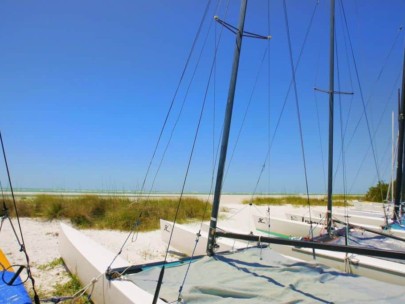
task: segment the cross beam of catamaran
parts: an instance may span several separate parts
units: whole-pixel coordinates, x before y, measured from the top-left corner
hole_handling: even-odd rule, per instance
[[[229,238],[247,241],[262,243],[276,244],[306,248],[318,249],[341,252],[380,257],[388,258],[405,260],[405,251],[390,251],[363,247],[342,245],[328,244],[316,242],[298,240],[286,239],[253,235],[249,234],[242,234],[227,232],[217,231],[215,236],[220,237]]]

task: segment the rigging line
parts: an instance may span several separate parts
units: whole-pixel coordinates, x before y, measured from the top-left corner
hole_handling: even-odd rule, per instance
[[[345,146],[343,126],[343,113],[342,100],[342,96],[339,94],[338,98],[339,112],[340,127],[341,147],[342,169],[343,194],[343,198],[345,210],[345,217],[347,224],[349,219],[348,214],[348,207],[346,199],[347,187],[346,169],[345,152]],[[337,78],[339,90],[342,88],[341,83],[339,64],[339,53],[337,52],[338,46],[338,41],[335,42],[336,48],[336,53],[335,51],[337,70]],[[345,245],[348,246],[349,232],[348,224],[346,228],[346,232],[344,236],[345,238]],[[347,258],[347,253],[346,256]]]
[[[209,82],[208,82],[205,93],[203,101],[200,112],[200,114],[193,142],[187,167],[185,176],[184,178],[180,196],[173,223],[173,227],[175,226],[180,208],[181,202],[183,197],[186,184],[188,177],[195,148],[199,133],[202,120],[206,103],[209,85]],[[167,261],[168,253],[172,238],[174,229],[172,229],[170,235],[167,248],[165,255],[164,262],[165,264]],[[209,80],[210,79],[211,79],[212,74],[212,70],[211,68],[211,72]]]
[[[213,157],[211,181],[209,193],[201,220],[198,234],[200,234],[202,229],[203,223],[208,210],[208,206],[212,195],[215,181],[215,171],[216,165],[218,158],[220,143],[221,138],[219,136],[217,147],[217,151],[215,154],[215,97],[217,62],[217,56],[223,32],[223,27],[221,27],[219,37],[217,42],[217,36],[216,26],[214,32],[215,36],[214,53],[214,58],[212,63],[210,76],[208,84],[211,82],[211,76],[213,76],[214,82],[213,80],[214,92],[214,105],[213,110],[214,108],[213,127]],[[228,14],[229,10],[230,0],[228,0],[225,11],[225,18]],[[220,7],[220,2],[218,2],[216,10]],[[208,93],[208,86],[207,91]],[[223,125],[222,128],[223,130]]]
[[[374,163],[376,168],[378,178],[380,181],[380,174],[377,162],[376,153],[374,146],[370,128],[370,124],[366,110],[366,108],[362,87],[360,81],[359,73],[358,70],[355,58],[353,47],[350,36],[348,25],[344,8],[343,3],[341,3],[342,10],[346,28],[347,30],[349,43],[353,62],[356,74],[356,78],[358,83],[360,95],[362,103],[365,118],[367,126],[367,129],[373,154]]]
[[[288,99],[290,93],[292,88],[293,80],[291,80],[284,100],[283,105],[277,120],[275,129],[269,145],[269,147],[266,153],[261,170],[258,177],[258,183],[260,182],[262,175],[264,172],[264,168],[268,159],[269,159],[271,150],[281,121]],[[300,64],[304,49],[305,49],[306,43],[309,36],[310,31],[312,27],[313,22],[318,6],[319,2],[317,1],[316,3],[310,19],[309,25],[306,32],[305,36],[297,61],[295,65],[295,72],[297,71]]]
[[[11,198],[12,196],[12,202],[15,210],[17,222],[20,233],[20,237],[16,234],[18,233],[13,229],[15,232],[17,239],[18,242],[21,248],[25,248],[25,244],[21,226],[20,220],[15,198],[12,184],[11,180],[11,176],[9,172],[9,169],[5,151],[2,135],[0,130],[0,138],[3,156],[3,158],[5,165],[7,175],[10,188]]]
[[[303,161],[305,180],[306,191],[307,201],[310,209],[309,188],[308,181],[306,161],[305,154],[305,149],[304,145],[301,118],[299,103],[298,96],[295,71],[292,50],[290,31],[288,20],[286,1],[284,0],[283,3],[285,21],[287,33],[287,37],[289,49],[290,64],[292,75],[293,85],[294,89],[295,101],[300,135],[301,149]],[[312,223],[311,224],[311,238],[313,238]],[[312,220],[309,221],[312,222]]]
[[[318,133],[319,144],[321,152],[322,168],[323,178],[324,190],[325,194],[327,191],[326,178],[325,161],[322,136],[320,121],[320,116],[318,104],[319,104],[318,99],[318,95],[314,89],[313,93],[316,112],[317,121]],[[320,48],[318,48],[317,64],[315,65],[317,66],[314,84],[314,87],[318,87],[316,85],[319,73],[319,69],[320,63],[319,65],[320,57]]]
[[[354,185],[357,179],[364,164],[366,158],[370,150],[370,147],[369,147],[364,154],[363,159],[356,174],[351,187],[349,191],[350,193],[352,192],[352,188]],[[392,88],[391,94],[389,98],[389,100],[391,99],[393,95],[395,90],[396,90],[396,85],[395,83]],[[400,71],[397,76],[397,78],[395,82],[396,83],[399,81],[399,77],[400,78],[402,73]],[[351,141],[354,137],[353,135],[350,140],[348,145],[349,145]],[[356,127],[357,129],[357,126]],[[378,131],[378,128],[377,129]]]
[[[209,8],[211,4],[211,0],[208,0],[206,7],[200,22],[198,30],[189,53],[184,67],[182,72],[177,86],[172,99],[159,135],[151,158],[149,163],[147,169],[141,188],[139,196],[143,193],[147,178],[159,146],[165,129],[171,112],[179,90],[189,64],[191,57],[194,52],[194,49],[199,38],[202,28],[204,22]]]
[[[214,65],[213,84],[213,99],[212,126],[212,164],[211,181],[209,193],[211,195],[214,183],[216,162],[217,160],[215,150],[215,141],[216,119],[216,94],[217,72],[217,66],[215,61]],[[217,27],[214,27],[214,54],[215,54],[217,46]]]
[[[204,51],[213,22],[213,20],[211,20],[207,34],[204,40],[203,46],[200,52],[197,63],[195,67],[184,98],[182,103],[181,108],[174,125],[171,132],[170,136],[163,153],[159,164],[153,179],[148,195],[148,197],[150,196],[153,190],[154,186],[156,180],[161,167],[165,156],[170,144],[181,115],[186,100],[193,80],[196,74],[197,69],[201,60],[203,51]],[[213,64],[217,63],[216,62],[217,55],[218,49],[219,48],[217,47],[214,57]],[[220,37],[218,42],[218,47],[220,42],[221,40],[223,31],[221,28]],[[226,16],[228,13],[229,5],[229,1],[228,0],[228,5],[226,9]],[[216,8],[217,10],[218,8],[218,4]]]
[[[148,198],[149,198],[153,190],[157,177],[159,173],[167,152],[176,129],[183,111],[184,107],[185,104],[194,79],[201,60],[203,56],[202,55],[206,45],[213,22],[211,21],[210,25],[205,38],[195,67],[187,88],[186,93],[183,99],[180,110],[176,118],[176,120],[171,131],[168,141],[166,145],[155,174],[149,191],[148,194]]]
[[[384,168],[382,174],[384,176],[391,175],[391,173],[390,173],[392,169],[391,166],[391,150],[392,146],[391,139],[388,139],[388,140],[385,146],[385,149],[379,162],[381,164],[380,167],[382,166]],[[384,163],[387,163],[388,161],[389,165],[387,166],[383,166]],[[388,184],[390,185],[391,181],[390,180]],[[387,194],[391,194],[389,193],[387,192]]]
[[[9,217],[8,213],[8,209],[6,204],[6,200],[2,184],[0,179],[0,185],[2,200],[3,206],[3,210],[0,210],[1,211],[5,213],[0,213],[0,232],[1,232],[4,220],[8,218]],[[16,234],[16,236],[18,241],[18,237]],[[13,233],[15,234],[17,233]]]
[[[200,115],[200,118],[196,132],[194,144],[196,140],[199,132],[199,127],[201,122],[208,93],[212,77],[216,78],[215,77],[216,67],[216,62],[218,50],[220,40],[219,38],[214,54],[214,59],[212,63],[209,78],[207,84],[203,103]],[[201,234],[202,227],[203,223],[208,207],[209,201],[207,200],[202,218],[201,220],[199,232],[198,231],[197,236],[191,257],[194,257],[195,251],[197,247]],[[183,282],[179,289],[179,298],[180,300],[182,290],[188,276],[189,270],[191,266],[191,258],[184,277]],[[173,223],[173,227],[170,236],[167,249],[168,250],[171,242],[172,237],[176,220]],[[212,193],[213,181],[211,185],[209,197]],[[220,37],[221,39],[223,31],[221,27]],[[182,193],[183,193],[185,185],[186,180],[185,179]],[[166,252],[165,262],[166,262],[167,256],[168,251]],[[192,153],[189,160],[191,164]],[[227,12],[228,12],[229,4],[228,0]],[[180,200],[179,202],[178,208],[180,205]],[[177,214],[175,218],[177,218]],[[193,146],[194,151],[194,145]]]
[[[197,234],[197,238],[196,238],[194,247],[190,258],[188,263],[184,277],[182,283],[179,288],[178,300],[177,303],[182,303],[182,291],[184,286],[186,282],[186,280],[190,271],[192,260],[195,255],[195,251],[196,251],[199,240],[201,235],[199,230],[199,232]]]
[[[398,30],[390,49],[389,50],[384,60],[380,70],[372,86],[371,87],[371,91],[369,96],[367,99],[366,104],[367,108],[368,106],[371,101],[375,91],[377,87],[377,85],[385,69],[388,64],[388,61],[391,56],[392,53],[396,44],[399,39],[401,32],[403,28],[401,26]],[[384,111],[380,114],[380,118],[379,123],[377,123],[376,131],[378,129],[381,121],[384,114],[385,114],[388,103],[385,103]],[[340,1],[341,6],[343,5]],[[362,115],[360,119],[361,121],[362,117]]]
[[[373,91],[376,87],[376,85],[380,79],[388,63],[388,61],[394,49],[394,48],[398,41],[401,33],[402,33],[403,27],[401,26],[398,30],[390,49],[389,49],[388,53],[385,58],[379,73],[378,74],[377,78],[375,81],[373,87],[372,85],[372,89]],[[373,92],[371,92],[369,98],[370,100],[371,98],[371,96]]]
[[[33,277],[32,276],[30,265],[29,257],[26,248],[24,239],[21,225],[18,211],[17,207],[13,188],[7,159],[3,140],[1,130],[0,132],[0,139],[2,151],[8,179],[11,194],[14,208],[15,208],[16,217],[21,238],[21,243],[18,237],[17,238],[20,246],[20,250],[24,253],[26,260],[27,264],[26,266],[27,274],[31,282],[34,295],[34,303],[39,304],[39,297],[36,291],[35,286],[35,281]],[[17,235],[13,225],[12,226],[12,227],[16,236],[17,236]],[[10,222],[11,224],[11,220],[10,218]]]
[[[385,69],[385,67],[394,47],[399,37],[400,31],[402,31],[402,26],[399,30],[385,59],[385,61],[381,68],[379,73],[372,87],[372,91],[375,89],[376,85],[381,77],[382,74]],[[351,138],[348,143],[349,147],[355,135],[363,117],[363,113],[362,113],[358,121],[354,130]],[[386,111],[386,107],[388,106],[388,103],[385,103],[384,111],[380,114],[380,119],[377,125],[376,130],[378,130],[379,126],[383,116]],[[370,101],[373,95],[371,92],[370,95],[366,103],[366,107],[368,106]],[[347,126],[349,121],[350,115],[349,115],[346,122]],[[348,30],[347,31],[347,35],[349,35]],[[351,80],[351,74],[349,74],[350,78]],[[340,1],[341,6],[343,5]]]
[[[261,60],[259,66],[252,89],[250,95],[248,103],[245,109],[241,124],[237,134],[235,144],[231,153],[227,167],[225,175],[225,180],[228,175],[235,152],[239,143],[239,142],[243,128],[245,124],[248,113],[251,105],[258,81],[260,77],[262,67],[268,51],[267,47],[264,52]]]
[[[157,286],[155,292],[153,302],[155,304],[160,291],[160,287],[162,283],[164,274],[165,266],[168,256],[171,242],[173,235],[174,228],[176,223],[182,200],[183,196],[184,196],[184,192],[190,169],[195,147],[197,140],[203,115],[206,102],[209,84],[208,83],[201,109],[198,123],[191,150],[182,187],[173,223],[173,227],[170,234],[166,251],[165,256],[159,277]]]
[[[223,32],[223,27],[220,28],[220,33],[217,41],[217,27],[213,27],[215,28],[214,32],[215,36],[214,53],[213,67],[214,77],[213,85],[214,89],[214,104],[213,111],[214,111],[213,115],[212,146],[213,157],[212,166],[211,181],[209,193],[209,199],[213,192],[215,181],[215,172],[217,161],[218,161],[221,138],[219,135],[217,146],[215,143],[215,137],[216,105],[216,87],[217,65],[217,61],[216,59]],[[225,14],[224,12],[225,19],[228,15],[230,3],[230,0],[228,0],[226,5]],[[202,227],[202,223],[206,213],[207,209],[205,208],[202,221],[200,227]],[[220,1],[217,6],[217,8],[220,7]],[[222,128],[220,134],[222,134],[223,126],[222,124]],[[215,145],[216,147],[216,153],[215,150]]]
[[[317,1],[311,16],[310,20],[304,39],[295,67],[290,53],[293,74],[293,78],[290,82],[288,90],[275,128],[272,139],[271,139],[265,159],[263,163],[262,168],[259,174],[255,189],[251,197],[256,193],[258,185],[264,172],[265,167],[266,163],[270,156],[270,152],[279,126],[281,121],[282,116],[285,108],[292,85],[295,80],[295,73],[298,69],[306,44],[310,31],[312,27],[313,21],[318,7],[319,1]],[[313,238],[312,228],[311,209],[309,198],[309,194],[307,200],[309,208],[310,216],[311,238]],[[285,18],[288,26],[288,21],[285,1],[284,6]],[[270,215],[270,207],[268,207],[269,213]],[[307,188],[307,195],[308,193],[308,186]],[[294,86],[295,90],[297,88]]]
[[[343,193],[345,196],[346,186],[346,173],[345,162],[344,143],[345,133],[343,130],[343,118],[342,113],[343,109],[342,105],[341,94],[339,94],[339,98],[338,103],[340,112],[339,116],[340,122],[340,127],[341,145],[340,154],[338,158],[339,160],[336,165],[336,167],[334,171],[333,180],[334,184],[336,183],[337,177],[338,172],[340,167],[340,161],[342,161],[342,166],[343,188]],[[341,90],[340,73],[340,69],[338,46],[338,39],[336,39],[335,44],[335,53],[337,72],[339,91]]]
[[[215,56],[210,72],[207,84],[203,101],[200,112],[200,114],[192,146],[186,170],[185,178],[184,179],[180,197],[179,201],[175,215],[175,220],[174,218],[173,227],[176,223],[177,218],[179,210],[179,209],[184,192],[189,172],[191,165],[192,158],[194,154],[195,147],[198,137],[202,120],[206,103],[207,101],[207,97],[212,77],[214,64],[216,60],[216,56]],[[166,262],[171,241],[173,233],[173,229],[172,229],[168,243],[168,244],[164,261]]]
[[[340,20],[340,26],[344,29],[342,30],[344,39],[343,38],[346,61],[348,66],[348,71],[352,70],[350,63],[348,48],[347,43],[347,39],[345,35],[344,27],[341,17]],[[344,125],[344,129],[343,136],[345,139],[348,128],[354,99],[354,94],[352,94],[350,99],[348,112],[346,121]],[[335,170],[333,178],[334,183],[335,183],[338,170],[339,170],[342,159],[342,153],[343,149],[339,153],[338,159]],[[351,73],[348,73],[350,86],[350,91],[353,92],[354,90],[352,75]],[[336,49],[335,51],[337,57],[338,55],[338,49],[337,45],[338,39],[336,39]],[[343,121],[340,123],[343,124]],[[340,66],[338,63],[338,67]]]
[[[244,114],[241,125],[238,132],[236,137],[236,141],[234,146],[229,160],[227,164],[226,173],[225,171],[224,179],[226,179],[229,172],[230,166],[234,157],[235,152],[239,142],[240,138],[246,119],[255,91],[259,78],[261,72],[261,68],[265,59],[267,52],[269,48],[269,43],[263,54],[262,59],[260,63],[252,89],[249,99],[248,103],[244,112]],[[254,34],[247,32],[243,32],[243,36],[251,38],[256,38],[265,39],[269,41],[271,37],[272,36],[263,36]],[[225,25],[222,23],[218,21],[221,19],[215,19],[222,25]],[[231,26],[236,30],[237,31],[236,27]],[[237,32],[233,31],[232,32],[236,34]],[[248,33],[250,35],[245,35]]]
[[[124,242],[120,248],[120,249],[107,268],[106,273],[109,273],[112,265],[118,257],[122,252],[124,247],[128,241],[130,239],[131,235],[136,233],[138,228],[140,224],[140,219],[142,215],[142,211],[138,217],[138,220],[134,223],[134,227],[133,228],[129,233],[127,237]],[[126,271],[124,270],[122,273],[123,273]]]
[[[268,84],[267,89],[268,111],[267,116],[268,114],[268,127],[267,125],[268,131],[267,138],[268,142],[267,143],[269,149],[271,137],[271,83],[270,78],[271,72],[271,58],[270,53],[271,47],[270,40],[268,40],[268,47],[269,53],[267,63],[267,74],[268,80],[267,78]],[[270,0],[268,0],[267,3],[267,33],[271,33],[270,12],[271,12],[270,5]],[[271,174],[270,166],[269,165],[268,180],[268,193],[270,192]],[[269,162],[270,164],[270,159]]]
[[[384,106],[384,108],[380,115],[380,117],[376,127],[373,133],[373,140],[375,140],[375,138],[377,135],[379,129],[383,121],[384,116],[388,108],[389,103],[387,101]],[[396,83],[398,82],[401,75],[400,74],[402,73],[398,73],[398,75],[396,81],[395,81],[390,94],[387,100],[391,100],[396,89]],[[358,127],[360,120],[361,122],[362,117],[361,117],[356,127]],[[351,140],[352,138],[353,140],[354,135],[353,133]],[[369,150],[368,149],[366,153],[368,153]]]

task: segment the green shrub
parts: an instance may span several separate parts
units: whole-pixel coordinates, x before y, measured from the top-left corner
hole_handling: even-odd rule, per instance
[[[377,185],[370,187],[364,198],[366,201],[377,202],[383,202],[387,195],[389,185],[388,184],[383,182],[384,181],[379,181],[377,184]]]

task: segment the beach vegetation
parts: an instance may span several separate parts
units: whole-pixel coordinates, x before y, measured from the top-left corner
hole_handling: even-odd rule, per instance
[[[378,181],[378,182],[375,186],[371,186],[366,193],[364,198],[366,201],[375,202],[383,202],[387,195],[389,184],[382,181]],[[395,188],[395,184],[394,182],[394,186]]]
[[[77,228],[106,229],[112,229],[126,231],[135,229],[139,231],[148,231],[159,229],[159,222],[161,218],[169,220],[174,220],[177,212],[177,223],[186,223],[192,221],[208,220],[210,212],[211,205],[203,200],[191,197],[183,197],[180,202],[180,208],[178,208],[179,202],[179,198],[156,198],[133,200],[124,197],[108,196],[86,195],[71,197],[67,196],[47,195],[39,195],[31,198],[16,201],[19,216],[24,217],[41,218],[47,220],[70,220]],[[11,199],[5,203],[8,207],[10,215],[15,216],[15,213]]]
[[[55,268],[55,267],[64,265],[63,259],[61,258],[57,258],[48,263],[41,265],[38,266],[38,269],[41,270],[47,270]]]
[[[87,295],[80,293],[79,292],[83,289],[81,284],[79,280],[76,275],[69,274],[70,278],[67,282],[63,283],[58,283],[54,285],[54,296],[67,297],[78,294],[78,296],[74,298],[75,299],[71,301],[71,303],[84,304],[90,304],[92,303]]]
[[[309,205],[314,206],[327,206],[327,198],[322,196],[323,197],[309,197],[309,199],[304,196],[281,196],[277,197],[273,196],[259,196],[252,199],[245,200],[242,202],[243,204],[266,205],[280,206],[285,205],[291,205],[297,207],[304,207]],[[333,202],[334,206],[351,206],[350,201],[363,198],[360,196],[351,196],[337,195],[333,197]]]

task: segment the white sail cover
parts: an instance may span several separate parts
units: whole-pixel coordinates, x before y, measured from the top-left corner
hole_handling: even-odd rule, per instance
[[[182,297],[186,303],[327,303],[405,303],[405,291],[403,287],[348,274],[323,266],[288,259],[270,249],[251,248],[235,253],[217,255],[213,257],[205,257],[192,263],[182,291]],[[160,293],[161,298],[170,303],[177,300],[179,295],[179,289],[185,277],[188,265],[178,266],[169,266],[166,269]],[[134,283],[152,293],[155,289],[160,270],[159,266],[145,270],[139,273],[127,276]]]

